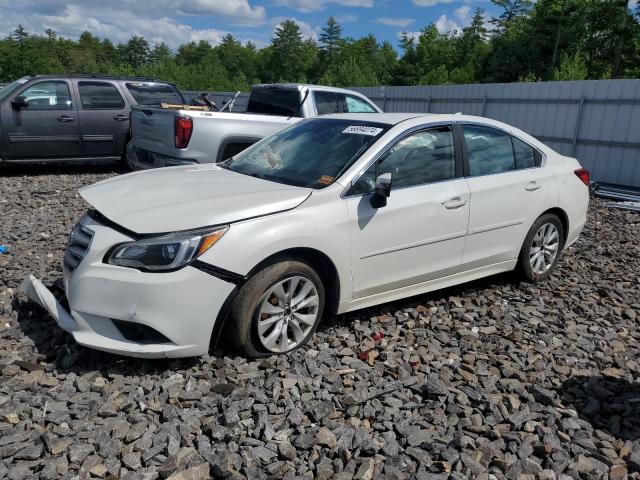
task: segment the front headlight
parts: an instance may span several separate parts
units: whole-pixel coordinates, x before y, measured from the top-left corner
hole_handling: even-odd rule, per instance
[[[181,268],[204,253],[222,237],[229,226],[224,226],[213,229],[204,229],[165,235],[157,237],[147,238],[136,241],[119,244],[112,248],[105,258],[106,263],[114,265],[150,271],[168,271]]]

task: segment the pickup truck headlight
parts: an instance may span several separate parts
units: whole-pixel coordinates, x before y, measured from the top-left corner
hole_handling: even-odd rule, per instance
[[[119,266],[154,272],[171,271],[183,267],[201,255],[214,245],[224,234],[228,230],[228,225],[212,229],[184,232],[143,239],[136,241],[119,244],[113,247],[105,258],[106,263]]]

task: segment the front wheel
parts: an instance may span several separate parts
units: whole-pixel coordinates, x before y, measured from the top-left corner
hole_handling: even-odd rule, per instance
[[[560,254],[564,246],[564,228],[559,218],[552,214],[545,214],[538,218],[529,231],[523,244],[519,257],[519,269],[524,279],[531,283],[536,283],[547,279],[559,260]]]
[[[314,333],[324,311],[325,294],[322,282],[315,270],[305,263],[294,260],[285,260],[266,267],[252,276],[240,290],[231,310],[226,335],[242,354],[249,357],[257,357],[275,354],[285,354],[306,344]]]

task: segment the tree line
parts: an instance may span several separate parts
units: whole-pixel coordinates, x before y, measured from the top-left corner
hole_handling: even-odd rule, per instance
[[[331,16],[316,39],[304,39],[298,24],[286,19],[276,29],[270,45],[260,49],[250,42],[242,43],[228,33],[217,46],[205,41],[184,43],[174,52],[164,43],[152,45],[142,36],[133,36],[125,43],[115,44],[108,39],[101,39],[89,32],[82,33],[77,41],[61,37],[50,29],[41,34],[31,34],[19,25],[12,34],[0,41],[0,82],[7,82],[28,74],[65,73],[149,76],[172,82],[184,90],[245,91],[256,82],[305,82],[339,86],[410,85],[622,78],[640,78],[640,3],[631,11],[626,0],[512,0],[491,0],[499,9],[499,14],[490,19],[481,8],[476,9],[469,25],[458,31],[441,34],[434,24],[427,25],[417,34],[405,33],[401,35],[399,53],[389,41],[378,41],[373,33],[359,39],[343,36],[342,26]]]

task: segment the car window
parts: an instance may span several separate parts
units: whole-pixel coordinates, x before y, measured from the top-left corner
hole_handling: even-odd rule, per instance
[[[338,113],[342,113],[342,106],[340,101],[338,97],[335,92],[321,91],[314,91],[314,98],[315,96],[317,110],[319,115]]]
[[[78,83],[78,88],[83,109],[120,109],[124,108],[124,100],[115,86],[109,83],[103,82],[85,82],[83,81]]]
[[[533,168],[541,165],[541,156],[539,152],[531,146],[516,137],[512,137],[514,151],[517,169]]]
[[[181,94],[174,86],[170,84],[151,82],[127,82],[125,86],[138,105],[160,105],[161,103],[178,104],[184,104],[185,101]]]
[[[390,172],[392,176],[392,189],[413,186],[455,178],[455,154],[453,133],[451,126],[443,126],[417,132],[404,138],[394,145],[377,163],[377,172],[375,164],[366,171],[354,185],[349,194],[360,194],[367,193],[373,190],[376,176]]]
[[[29,103],[28,110],[68,110],[73,108],[69,88],[67,83],[63,81],[44,81],[33,84],[24,90],[20,95],[26,97]]]
[[[263,87],[265,88],[254,88],[251,92],[247,108],[247,113],[253,113],[269,115],[279,115],[291,117],[301,117],[301,103],[300,92],[296,89],[287,89]]]
[[[515,170],[515,162],[513,148],[510,135],[506,133],[493,128],[480,126],[463,125],[464,138],[466,143],[470,174],[472,176],[492,174]]]
[[[391,127],[387,124],[322,117],[316,117],[295,124],[259,142],[219,165],[232,171],[280,183],[318,189],[325,188],[336,180]]]
[[[345,95],[346,106],[347,112],[352,113],[375,113],[376,111],[374,107],[370,104],[362,99],[356,96],[352,95]]]

